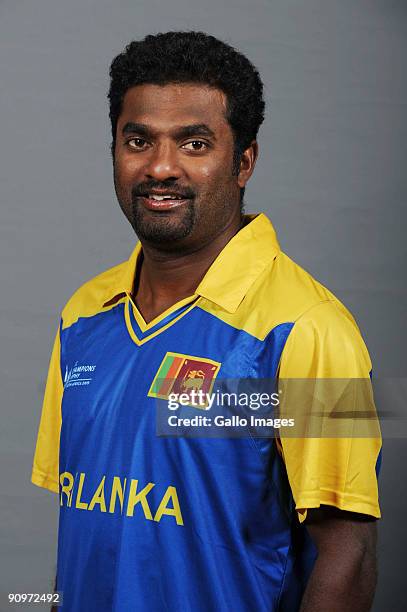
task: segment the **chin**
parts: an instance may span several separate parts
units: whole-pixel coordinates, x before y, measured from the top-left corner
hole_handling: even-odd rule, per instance
[[[153,243],[163,245],[174,246],[174,241],[179,241],[189,236],[194,229],[195,221],[194,210],[192,206],[186,209],[182,215],[161,212],[157,213],[152,213],[148,211],[141,211],[137,206],[133,213],[131,224],[135,232],[140,239]]]

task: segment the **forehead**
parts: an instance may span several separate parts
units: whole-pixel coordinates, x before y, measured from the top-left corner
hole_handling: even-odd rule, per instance
[[[127,121],[133,121],[153,125],[158,129],[169,127],[173,125],[204,123],[217,130],[228,129],[229,125],[226,118],[226,96],[221,90],[204,85],[188,83],[182,84],[168,84],[164,85],[146,84],[136,86],[129,89],[124,96],[119,123],[122,124]]]

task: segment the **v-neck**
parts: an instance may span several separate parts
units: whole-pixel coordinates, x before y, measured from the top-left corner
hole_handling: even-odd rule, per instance
[[[193,295],[177,302],[147,324],[129,293],[127,293],[124,308],[125,319],[127,328],[130,335],[134,342],[138,345],[143,344],[167,329],[174,324],[194,307],[200,298],[198,295]]]

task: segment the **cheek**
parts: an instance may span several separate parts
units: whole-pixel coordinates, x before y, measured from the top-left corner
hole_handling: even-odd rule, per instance
[[[212,161],[208,161],[200,164],[199,169],[195,169],[195,180],[199,183],[201,183],[204,190],[212,187],[216,185],[221,185],[227,183],[232,174],[231,171],[231,167],[223,160],[217,160],[216,162]]]
[[[199,172],[200,179],[205,182],[208,182],[211,178],[214,173],[215,170],[212,164],[208,163],[201,165]]]
[[[114,168],[116,184],[122,191],[126,191],[132,187],[135,181],[135,170],[134,165],[127,159],[122,158],[124,157],[116,158]]]

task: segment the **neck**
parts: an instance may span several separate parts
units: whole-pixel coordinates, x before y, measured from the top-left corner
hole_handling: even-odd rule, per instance
[[[138,284],[134,288],[134,296],[137,306],[147,323],[179,301],[193,295],[200,282],[213,262],[232,237],[238,232],[242,225],[242,220],[238,218],[231,221],[227,227],[222,229],[217,236],[211,238],[208,242],[188,251],[172,252],[163,251],[150,244],[145,244],[142,240],[143,255],[138,277]]]

